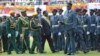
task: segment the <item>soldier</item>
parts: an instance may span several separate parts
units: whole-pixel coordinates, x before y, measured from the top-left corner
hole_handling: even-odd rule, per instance
[[[51,27],[50,18],[47,11],[43,11],[43,17],[41,21],[42,23],[42,33],[41,31],[42,37],[42,47],[44,52],[44,47],[46,40],[48,41],[50,48],[53,54],[55,52],[53,44],[53,41],[51,37]]]
[[[2,35],[3,47],[4,52],[7,52],[8,48],[8,40],[7,36],[6,23],[6,18],[8,17],[4,16],[2,18]]]
[[[22,53],[25,53],[25,50],[30,50],[30,44],[29,40],[30,42],[29,38],[30,40],[29,35],[29,20],[26,14],[26,11],[21,11],[22,16],[18,18],[18,34],[20,34],[21,41],[22,45],[21,43],[22,47],[21,45],[22,49]]]
[[[76,14],[77,20],[76,18],[77,22],[77,27],[76,25],[77,29],[76,31],[77,39],[78,39],[77,42],[79,43],[80,47],[81,49],[82,47],[83,52],[86,53],[88,52],[86,48],[86,44],[85,43],[83,33],[84,35],[84,27],[83,29],[84,23],[84,18],[82,18],[82,14],[81,9],[77,9],[76,11],[77,15]]]
[[[97,28],[96,26],[96,31],[97,37],[96,35],[97,41],[97,49],[100,53],[100,9],[98,9],[97,13],[98,11],[96,18],[96,22]]]
[[[21,39],[20,34],[18,34],[18,19],[20,16],[20,14],[16,14],[16,24],[17,22],[16,27],[16,43],[19,50],[21,50],[21,44],[20,37]]]
[[[38,7],[36,10],[39,21],[40,25],[41,23],[42,16],[41,11],[42,11],[41,8]],[[41,34],[40,36],[39,40],[41,45],[42,45],[42,40]],[[41,33],[41,31],[40,29],[40,35]],[[38,49],[37,50],[38,52]]]
[[[1,39],[2,35],[2,18],[0,18],[0,53],[4,52],[3,51],[3,47],[2,38]]]
[[[52,13],[54,14],[51,16],[51,29],[53,36],[53,40],[55,51],[59,51],[59,50],[58,37],[59,37],[58,34],[58,25],[59,27],[58,22],[58,16],[56,15],[57,13],[57,9],[53,9]]]
[[[75,16],[76,16],[75,12],[70,8],[72,8],[72,4],[70,3],[67,4],[67,9],[64,15],[64,19],[66,19],[64,21],[65,25],[65,29],[66,33],[65,33],[67,38],[66,39],[66,44],[65,48],[64,53],[70,55],[74,55],[76,51],[75,48],[75,32],[77,21]]]
[[[94,14],[94,10],[92,8],[90,11],[90,17],[89,15],[90,19],[90,42],[92,50],[95,50],[96,48],[96,36],[95,38],[96,32],[95,33],[96,27],[96,16]]]
[[[10,11],[10,16],[11,17],[7,18],[7,26],[6,24],[7,30],[7,37],[9,38],[8,43],[8,54],[11,54],[11,48],[13,47],[18,55],[20,53],[18,49],[17,48],[15,40],[16,40],[15,33],[16,35],[16,26],[15,13],[14,11]],[[11,47],[11,45],[12,45],[12,46]]]
[[[40,53],[42,53],[43,52],[41,46],[40,38],[41,36],[41,31],[40,33],[42,25],[40,24],[39,19],[37,13],[34,13],[33,16],[32,20],[30,22],[30,28],[32,32],[32,35],[34,40],[32,44],[32,46],[30,50],[30,53],[33,54],[34,54],[34,51],[36,47],[37,47]]]
[[[59,48],[60,50],[64,50],[65,44],[64,31],[64,16],[62,15],[63,11],[64,10],[60,9],[58,10],[59,16],[58,14],[58,19],[59,29],[58,27],[59,35],[59,42],[58,40],[59,44]]]
[[[89,45],[90,41],[89,43],[90,39],[89,35],[90,33],[90,28],[89,30],[90,24],[90,19],[88,15],[87,14],[86,15],[87,11],[86,9],[82,9],[82,18],[84,19],[84,23],[83,27],[84,31],[84,35],[83,35],[86,45],[87,45],[86,48],[87,49],[89,50],[90,44]]]

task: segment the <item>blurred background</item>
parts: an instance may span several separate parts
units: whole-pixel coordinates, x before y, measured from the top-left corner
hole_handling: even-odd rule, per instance
[[[4,4],[3,3],[9,4],[13,2],[13,3],[19,5],[17,4],[22,5],[55,5],[62,4],[63,5],[67,3],[65,2],[70,2],[75,3],[79,2],[84,3],[95,3],[93,2],[97,3],[98,2],[99,4],[100,0],[0,0],[0,4]]]

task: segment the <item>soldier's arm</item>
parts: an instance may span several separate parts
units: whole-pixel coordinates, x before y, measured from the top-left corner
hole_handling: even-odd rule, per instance
[[[6,23],[7,34],[8,33],[10,33],[10,22],[9,18],[7,18]]]
[[[18,26],[18,31],[21,35],[22,31],[22,25],[20,17],[18,20],[18,24],[17,22]]]

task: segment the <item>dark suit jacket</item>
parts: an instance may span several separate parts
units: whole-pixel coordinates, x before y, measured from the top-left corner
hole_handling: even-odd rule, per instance
[[[51,35],[51,30],[50,26],[47,21],[43,18],[42,17],[41,22],[42,26],[41,33],[47,35]]]

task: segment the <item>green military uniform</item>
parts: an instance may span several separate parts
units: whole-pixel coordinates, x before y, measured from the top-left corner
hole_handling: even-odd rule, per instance
[[[30,28],[32,32],[33,40],[34,40],[32,44],[31,51],[30,53],[34,53],[35,47],[37,47],[38,48],[40,53],[42,53],[41,45],[39,37],[40,38],[41,37],[40,30],[41,30],[41,26],[39,22],[39,20],[36,15],[35,15],[30,22]]]
[[[18,30],[19,34],[22,34],[20,35],[22,39],[22,52],[24,53],[26,49],[30,50],[30,45],[29,38],[30,40],[29,35],[29,20],[27,16],[26,17],[22,16],[20,18],[19,16],[18,23]],[[24,36],[21,36],[22,35]]]
[[[8,40],[8,54],[11,54],[11,48],[13,46],[14,49],[14,48],[17,54],[20,51],[17,48],[15,40],[16,40],[15,34],[16,34],[16,20],[15,20],[15,17],[11,16],[9,18],[7,18],[7,24],[6,27],[7,27],[7,34],[8,34],[8,38],[10,39]],[[11,46],[11,45],[13,45]]]

